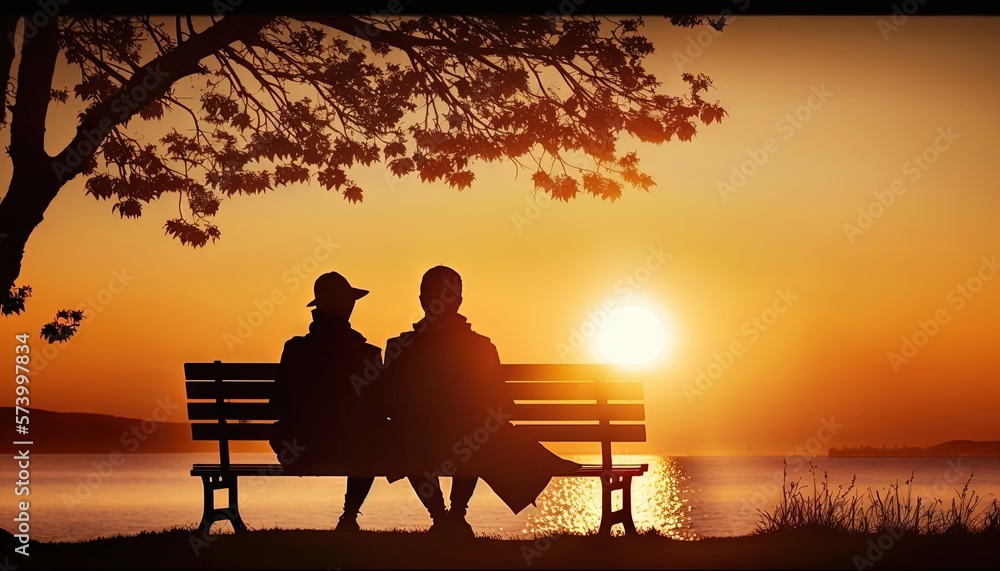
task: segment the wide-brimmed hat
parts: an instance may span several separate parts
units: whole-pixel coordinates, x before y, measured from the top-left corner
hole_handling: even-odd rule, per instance
[[[356,300],[367,295],[370,291],[353,287],[350,285],[346,278],[337,272],[328,272],[318,277],[314,284],[314,299],[306,305],[309,307],[314,307],[321,303],[325,305],[329,303],[339,303]]]

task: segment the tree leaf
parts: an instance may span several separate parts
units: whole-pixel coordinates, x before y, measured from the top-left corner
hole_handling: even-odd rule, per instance
[[[474,172],[468,171],[459,171],[461,172],[452,173],[447,176],[446,179],[450,186],[454,188],[463,189],[470,187],[475,178]]]
[[[41,329],[40,336],[51,344],[58,342],[64,342],[76,334],[84,316],[83,312],[79,310],[64,310],[57,311],[55,319],[51,322],[44,325]]]
[[[128,199],[114,204],[112,208],[112,213],[117,209],[121,218],[129,217],[130,218],[140,218],[142,211],[142,206],[140,202],[134,199]]]
[[[5,316],[13,314],[19,314],[25,309],[25,300],[32,295],[32,290],[30,286],[13,286],[0,300],[0,311]]]
[[[397,177],[401,177],[414,171],[415,167],[414,161],[412,159],[405,157],[393,160],[389,164],[389,168]]]
[[[336,167],[329,167],[321,171],[320,171],[317,178],[320,183],[328,190],[332,188],[336,188],[339,190],[347,181],[346,173],[343,169]]]
[[[362,189],[356,186],[350,186],[343,191],[344,197],[349,201],[353,203],[361,202],[363,198],[363,193]]]

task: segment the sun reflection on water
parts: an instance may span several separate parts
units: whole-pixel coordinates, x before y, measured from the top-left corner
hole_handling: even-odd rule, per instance
[[[632,479],[632,509],[635,526],[640,531],[655,530],[666,537],[682,540],[698,539],[692,529],[690,514],[691,509],[685,496],[689,490],[685,482],[688,477],[674,459],[650,456],[615,456],[616,463],[649,463],[647,474]],[[559,477],[552,480],[536,501],[537,513],[528,516],[523,533],[530,535],[581,534],[596,532],[600,527],[601,515],[601,494],[600,479],[595,477],[585,478]],[[573,456],[574,461],[590,464],[600,464],[600,456]],[[616,493],[612,504],[615,509],[621,508],[621,497]],[[621,534],[620,526],[616,526],[612,533]]]

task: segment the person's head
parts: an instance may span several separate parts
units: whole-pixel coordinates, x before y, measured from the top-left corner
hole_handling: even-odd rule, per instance
[[[427,316],[457,313],[462,301],[462,283],[460,275],[454,270],[443,265],[439,265],[430,269],[423,275],[420,287],[420,303]]]
[[[356,300],[368,294],[368,290],[353,288],[342,275],[336,272],[328,272],[318,277],[314,284],[314,298],[306,307],[315,307],[317,311],[323,314],[348,320],[353,311]]]

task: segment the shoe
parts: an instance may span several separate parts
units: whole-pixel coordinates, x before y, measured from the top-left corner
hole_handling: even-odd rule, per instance
[[[474,532],[470,524],[465,519],[464,515],[454,514],[450,513],[446,519],[449,532],[450,535],[457,538],[468,539],[476,538]]]
[[[469,523],[465,520],[464,515],[457,514],[450,512],[446,512],[440,516],[434,518],[434,522],[429,530],[429,533],[440,536],[446,536],[450,538],[465,538],[470,539],[476,537]]]
[[[357,521],[357,517],[361,512],[349,513],[346,512],[340,516],[338,524],[333,531],[342,533],[349,532],[355,532],[360,531],[360,527]]]
[[[428,531],[429,534],[434,535],[448,535],[448,512],[446,511],[437,516],[432,516],[432,524]]]

